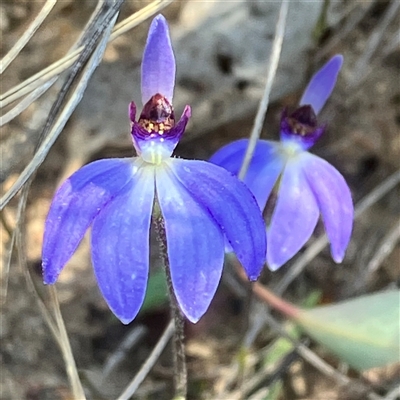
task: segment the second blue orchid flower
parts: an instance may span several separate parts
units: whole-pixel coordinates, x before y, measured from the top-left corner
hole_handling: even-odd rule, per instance
[[[42,257],[45,284],[53,284],[82,239],[88,227],[92,224],[91,250],[95,274],[102,294],[114,314],[124,323],[129,323],[137,314],[144,300],[149,270],[149,233],[154,203],[158,206],[164,219],[171,278],[175,295],[182,311],[190,321],[195,322],[206,312],[220,281],[224,259],[224,239],[228,240],[251,280],[257,279],[265,261],[266,242],[264,224],[256,201],[246,186],[225,169],[204,161],[186,160],[171,157],[184,131],[190,116],[190,106],[186,107],[180,119],[176,124],[172,102],[175,79],[175,60],[165,19],[159,14],[151,24],[142,64],[142,99],[144,106],[137,122],[135,105],[132,101],[129,109],[132,125],[131,133],[138,157],[99,160],[85,166],[72,175],[59,189],[54,198],[46,221]]]
[[[316,116],[323,107],[334,87],[343,62],[342,55],[337,55],[321,68],[312,78],[301,99],[299,108],[290,115],[285,110],[282,115],[280,130],[281,142],[258,140],[255,152],[244,181],[254,194],[261,209],[264,209],[274,187],[278,183],[277,201],[268,227],[267,244],[267,263],[271,270],[276,270],[295,255],[311,237],[321,213],[330,244],[333,258],[337,263],[342,261],[351,235],[353,220],[353,205],[350,191],[342,175],[329,163],[307,151],[318,139],[324,131],[324,127],[318,125]],[[244,139],[227,145],[214,154],[210,161],[227,169],[235,174],[239,173],[249,141]]]

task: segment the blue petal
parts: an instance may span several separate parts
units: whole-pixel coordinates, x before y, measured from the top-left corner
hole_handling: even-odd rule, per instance
[[[313,108],[315,113],[318,114],[325,104],[332,92],[336,83],[338,75],[343,63],[343,55],[336,55],[327,62],[311,79],[300,101],[300,106],[305,105],[311,105]]]
[[[280,153],[279,148],[280,144],[277,142],[259,140],[256,146],[254,154],[245,177],[244,182],[254,195],[261,210],[264,209],[272,190],[284,165],[284,161]],[[241,167],[248,144],[248,139],[242,139],[229,144],[225,146],[218,151],[210,158],[210,162],[223,167],[235,175],[238,175]]]
[[[44,280],[46,284],[55,283],[61,270],[76,250],[86,231],[95,217],[104,206],[119,193],[135,174],[137,169],[131,159],[106,159],[93,162],[83,167],[66,180],[58,190],[52,202],[45,224],[42,257]]]
[[[94,220],[92,231],[92,260],[96,277],[102,294],[113,313],[120,319],[122,323],[127,324],[133,320],[139,311],[145,297],[149,268],[149,234],[154,195],[154,169],[151,167],[147,169],[141,168],[139,173],[135,175],[134,179],[129,186],[125,188],[124,192],[106,206]]]
[[[324,160],[316,156],[306,152],[302,157],[303,170],[320,208],[328,237],[331,244],[331,251],[333,259],[339,263],[343,260],[347,246],[350,240],[353,222],[354,210],[350,191],[343,177],[334,167]]]
[[[198,202],[181,184],[167,166],[157,169],[156,178],[157,196],[165,224],[168,253],[172,282],[175,294],[182,311],[191,322],[196,323],[207,310],[216,291],[221,277],[224,259],[224,241],[222,232],[208,211],[201,206]]]
[[[288,161],[282,176],[279,189],[277,203],[273,213],[267,236],[268,243],[267,260],[268,265],[271,270],[276,270],[295,255],[309,239],[317,223],[319,215],[318,205],[304,175],[299,160],[302,156],[300,155],[294,159]]]
[[[158,93],[167,98],[170,103],[172,103],[173,94],[175,82],[175,73],[176,69],[175,60],[169,34],[168,23],[162,15],[158,15],[153,20],[150,26],[142,62],[141,75],[142,101],[145,105],[153,95]]]
[[[203,161],[193,161],[178,159],[171,159],[168,163],[178,179],[191,195],[195,199],[207,209],[219,225],[251,280],[257,280],[265,261],[266,247],[265,226],[258,205],[248,188],[240,181],[224,169],[213,164]]]

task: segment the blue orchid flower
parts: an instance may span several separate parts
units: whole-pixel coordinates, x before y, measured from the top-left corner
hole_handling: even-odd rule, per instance
[[[71,176],[58,190],[53,200],[46,220],[42,255],[44,280],[47,285],[55,283],[61,271],[76,249],[88,228],[92,224],[91,249],[93,267],[102,295],[115,315],[126,325],[135,318],[144,300],[149,272],[149,233],[154,204],[164,219],[172,285],[181,310],[191,322],[197,322],[207,310],[219,283],[224,261],[224,240],[229,242],[251,280],[257,279],[265,261],[266,244],[265,229],[258,205],[248,188],[225,169],[204,161],[178,159],[170,157],[183,133],[190,116],[190,107],[186,106],[179,121],[175,123],[172,101],[175,79],[175,62],[167,25],[163,15],[152,20],[142,62],[142,99],[144,108],[136,122],[136,104],[130,103],[129,112],[132,123],[131,132],[137,157],[99,160],[86,165]]]
[[[336,55],[329,61],[313,76],[300,101],[300,107],[289,116],[286,109],[282,115],[280,129],[281,142],[259,140],[244,181],[254,194],[261,209],[264,209],[273,189],[277,185],[277,201],[267,231],[267,264],[271,270],[276,270],[295,255],[311,237],[321,213],[330,244],[332,257],[338,264],[342,261],[351,236],[354,210],[350,191],[342,175],[329,163],[307,151],[318,139],[323,134],[325,127],[318,125],[316,116],[323,107],[334,88],[343,60],[342,55]],[[223,147],[213,155],[210,161],[225,168],[237,175],[241,167],[248,144],[248,140],[239,140]]]

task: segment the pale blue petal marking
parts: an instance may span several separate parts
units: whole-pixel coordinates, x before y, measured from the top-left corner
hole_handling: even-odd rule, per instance
[[[317,223],[319,215],[319,209],[313,193],[303,173],[299,159],[303,155],[299,155],[295,158],[288,161],[282,176],[278,193],[277,203],[272,216],[270,225],[268,229],[267,264],[271,270],[276,270],[294,256],[304,245],[308,240],[313,232]]]

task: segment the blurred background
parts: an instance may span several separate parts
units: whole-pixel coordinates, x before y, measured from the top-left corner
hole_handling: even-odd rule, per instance
[[[344,175],[351,189],[355,205],[400,168],[400,18],[398,1],[370,0],[305,1],[292,0],[289,6],[281,57],[262,134],[263,139],[278,140],[280,111],[285,107],[294,108],[311,75],[332,55],[342,53],[345,61],[333,94],[321,114],[321,121],[327,124],[327,131],[312,151],[330,162]],[[206,1],[182,0],[172,2],[162,12],[169,22],[177,61],[177,83],[174,101],[175,111],[179,116],[185,104],[191,104],[193,117],[175,154],[180,157],[206,159],[224,144],[250,135],[258,103],[263,93],[280,4],[274,1]],[[41,250],[44,222],[54,191],[61,181],[86,163],[99,158],[132,156],[134,152],[131,142],[127,107],[131,99],[140,104],[140,64],[150,18],[108,44],[102,61],[93,76],[82,100],[36,174],[29,193],[24,225],[27,266],[38,291],[46,303],[46,293],[41,281]],[[157,247],[153,245],[152,266],[155,276],[146,308],[132,324],[124,326],[111,314],[100,294],[91,268],[89,241],[87,236],[59,278],[57,287],[63,315],[83,384],[92,399],[115,399],[143,363],[169,320],[168,303],[160,274]],[[61,354],[48,329],[35,299],[37,294],[27,287],[25,268],[14,254],[8,271],[11,236],[16,223],[17,198],[13,198],[3,211],[1,228],[2,264],[1,374],[0,393],[2,399],[54,400],[71,398]],[[258,371],[264,361],[265,351],[279,337],[262,318],[258,329],[251,321],[258,318],[258,306],[250,305],[232,272],[227,270],[209,311],[197,325],[186,325],[190,399],[236,399],[239,380]],[[353,237],[343,264],[335,265],[325,247],[286,289],[282,296],[294,303],[303,304],[313,295],[317,304],[328,304],[399,284],[400,272],[399,219],[400,210],[398,185],[359,216],[355,222]],[[264,386],[272,382],[281,382],[273,397],[250,397],[261,388],[256,388],[244,398],[339,400],[366,399],[366,387],[383,396],[400,381],[398,365],[360,373],[341,369],[364,384],[356,390],[342,387],[330,377],[307,364],[291,350],[271,364]],[[64,56],[82,33],[97,4],[94,0],[63,0],[58,2],[27,45],[1,76],[2,94]],[[51,88],[24,111],[1,128],[1,173],[2,195],[7,192],[34,155],[39,136],[65,76],[61,75]],[[0,6],[1,58],[5,55],[26,30],[46,2],[42,0],[3,0]],[[171,355],[168,348],[133,398],[140,399],[170,399],[172,384]],[[265,270],[260,281],[272,289],[278,287],[290,269],[292,261],[275,273]],[[243,374],[237,371],[238,353],[244,338],[254,335],[250,342],[248,371]],[[141,0],[124,2],[118,21],[122,20],[150,3]],[[336,368],[343,368],[338,360],[309,339],[307,345]],[[321,224],[307,247],[324,232]],[[13,107],[13,103],[2,109],[2,117]]]

